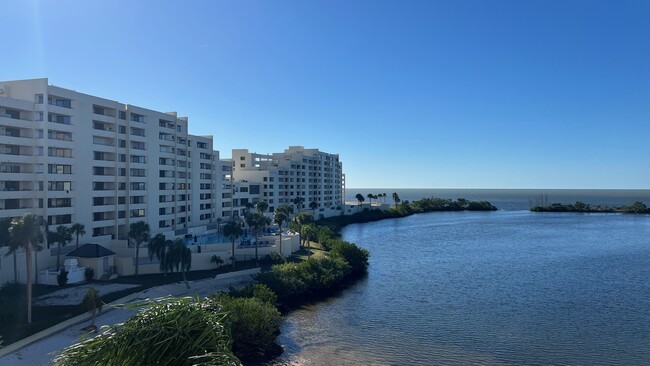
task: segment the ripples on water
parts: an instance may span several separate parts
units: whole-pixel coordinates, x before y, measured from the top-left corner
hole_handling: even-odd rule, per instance
[[[344,231],[344,238],[369,249],[372,255],[368,277],[335,298],[291,313],[286,319],[280,340],[286,352],[274,365],[646,365],[650,365],[650,217],[609,214],[538,214],[520,211],[434,213],[347,227]]]

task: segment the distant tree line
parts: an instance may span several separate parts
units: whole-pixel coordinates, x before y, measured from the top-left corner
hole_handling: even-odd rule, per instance
[[[638,214],[650,214],[650,210],[643,202],[637,201],[629,205],[619,206],[593,205],[579,201],[572,204],[567,204],[555,203],[543,205],[538,205],[530,208],[530,211],[537,212],[566,212],[589,213],[615,213]]]

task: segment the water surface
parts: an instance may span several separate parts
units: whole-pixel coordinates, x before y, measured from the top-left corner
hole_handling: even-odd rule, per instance
[[[291,313],[285,320],[280,341],[287,351],[275,364],[281,365],[565,365],[650,365],[650,217],[615,214],[576,214],[532,213],[525,211],[499,211],[480,213],[457,212],[421,214],[404,218],[350,226],[344,229],[344,238],[369,249],[372,254],[368,277],[333,299]]]

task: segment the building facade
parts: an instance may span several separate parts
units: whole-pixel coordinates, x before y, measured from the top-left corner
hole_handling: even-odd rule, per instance
[[[295,211],[312,210],[316,219],[321,215],[327,217],[340,214],[344,203],[345,191],[345,177],[338,154],[325,153],[317,149],[306,149],[301,146],[291,146],[282,153],[264,154],[251,153],[246,149],[236,149],[232,151],[232,178],[237,182],[260,182],[260,199],[269,202],[269,212],[282,205],[292,205]]]
[[[143,220],[148,223],[152,234],[161,233],[170,236],[208,230],[215,225],[216,208],[220,206],[220,176],[217,172],[218,152],[214,150],[212,136],[196,136],[188,134],[188,119],[172,113],[165,113],[89,95],[50,85],[46,79],[0,82],[0,218],[16,217],[28,212],[44,216],[51,231],[56,225],[85,224],[86,240],[99,243],[115,239],[127,239],[130,223]]]

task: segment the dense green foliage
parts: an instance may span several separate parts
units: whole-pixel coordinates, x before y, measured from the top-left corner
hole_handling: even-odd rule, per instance
[[[544,205],[537,205],[531,208],[530,211],[537,212],[567,212],[590,213],[616,213],[614,212],[633,214],[650,214],[650,209],[643,203],[638,201],[626,206],[613,206],[615,207],[597,205],[595,206],[579,201],[578,201],[573,204],[567,204],[555,203]]]
[[[249,284],[238,290],[234,288],[229,289],[228,295],[234,298],[256,298],[266,303],[276,306],[278,299],[276,293],[271,290],[268,286],[258,283],[253,284]]]
[[[230,350],[230,340],[223,325],[225,314],[217,303],[209,299],[201,301],[188,298],[180,298],[151,304],[122,324],[110,326],[97,336],[66,348],[54,361],[56,365],[192,365],[239,365],[239,361]]]
[[[350,266],[352,271],[365,273],[367,270],[369,256],[369,252],[365,248],[361,248],[351,243],[340,240],[330,240],[331,246],[330,254],[333,256],[338,257],[346,261]]]
[[[281,323],[281,315],[275,305],[264,301],[256,297],[233,297],[227,294],[222,294],[215,297],[216,301],[222,306],[222,310],[227,314],[223,323],[232,338],[232,350],[235,355],[242,360],[265,358],[268,354],[278,353],[278,347],[276,340]]]
[[[339,288],[352,272],[352,268],[346,261],[341,258],[332,256],[317,258],[313,258],[297,263],[287,263],[273,266],[271,271],[259,274],[257,278],[260,283],[266,285],[277,294],[280,302],[284,304],[289,304],[324,295]]]

